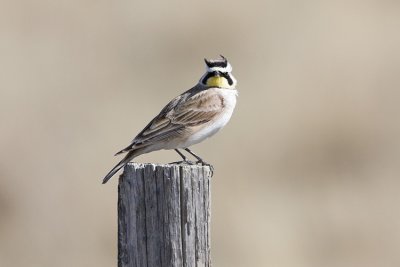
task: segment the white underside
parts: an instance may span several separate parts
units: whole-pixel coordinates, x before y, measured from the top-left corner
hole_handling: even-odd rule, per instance
[[[212,136],[216,133],[227,124],[231,117],[236,104],[237,90],[233,89],[222,89],[217,89],[223,97],[225,106],[223,111],[221,115],[215,120],[211,122],[206,126],[197,132],[193,133],[186,141],[177,145],[177,148],[185,148],[198,143]]]

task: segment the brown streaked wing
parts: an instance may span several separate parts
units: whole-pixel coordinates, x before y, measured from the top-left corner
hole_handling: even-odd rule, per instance
[[[139,134],[133,139],[131,146],[133,148],[140,147],[147,144],[151,141],[157,141],[166,138],[170,137],[174,132],[179,130],[183,126],[172,124],[170,119],[166,116],[177,106],[184,96],[185,95],[180,95],[174,99],[166,106],[163,109]]]
[[[204,90],[186,99],[186,101],[179,102],[172,108],[164,109],[134,140],[135,145],[143,144],[144,145],[149,142],[158,141],[171,137],[174,133],[178,134],[182,133],[183,129],[189,126],[199,125],[210,121],[222,111],[224,105],[223,103],[223,99],[217,92],[209,90]],[[185,100],[185,95],[181,97]]]
[[[186,131],[188,126],[196,126],[210,121],[218,115],[222,110],[224,106],[223,98],[216,92],[212,90],[198,90],[196,87],[192,89],[174,99],[166,106],[163,109],[135,138],[129,146],[116,154],[121,153],[144,146],[149,145],[153,142],[159,142],[182,134]],[[198,91],[194,94],[193,94],[194,90]]]
[[[218,92],[211,90],[205,90],[195,95],[190,98],[180,106],[176,108],[172,114],[167,115],[171,120],[172,124],[180,124],[188,126],[192,126],[197,125],[208,122],[214,119],[221,112],[224,107],[224,102],[222,96],[219,95]]]
[[[163,117],[157,120],[154,120],[152,124],[146,129],[142,132],[142,135],[145,136],[150,135],[151,133],[159,131],[163,129],[171,123],[170,119]]]

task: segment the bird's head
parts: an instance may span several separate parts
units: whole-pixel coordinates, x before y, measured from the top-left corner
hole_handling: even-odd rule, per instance
[[[232,71],[232,67],[225,57],[224,58],[221,54],[221,58],[212,60],[205,59],[206,67],[206,73],[200,78],[200,83],[208,87],[216,87],[230,89],[234,89],[236,85],[237,81],[236,80],[231,73]]]

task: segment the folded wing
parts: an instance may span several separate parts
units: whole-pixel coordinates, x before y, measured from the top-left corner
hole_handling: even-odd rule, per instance
[[[192,126],[200,126],[212,120],[221,113],[224,107],[223,97],[219,95],[218,91],[211,89],[202,90],[194,93],[190,90],[174,99],[135,137],[130,145],[116,154],[116,155],[159,142],[165,142],[173,138],[178,138],[189,131]]]

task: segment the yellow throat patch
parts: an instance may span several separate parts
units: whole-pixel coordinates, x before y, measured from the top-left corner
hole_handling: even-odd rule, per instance
[[[229,88],[230,86],[226,78],[218,76],[214,76],[207,79],[206,85],[210,87],[216,87]]]

